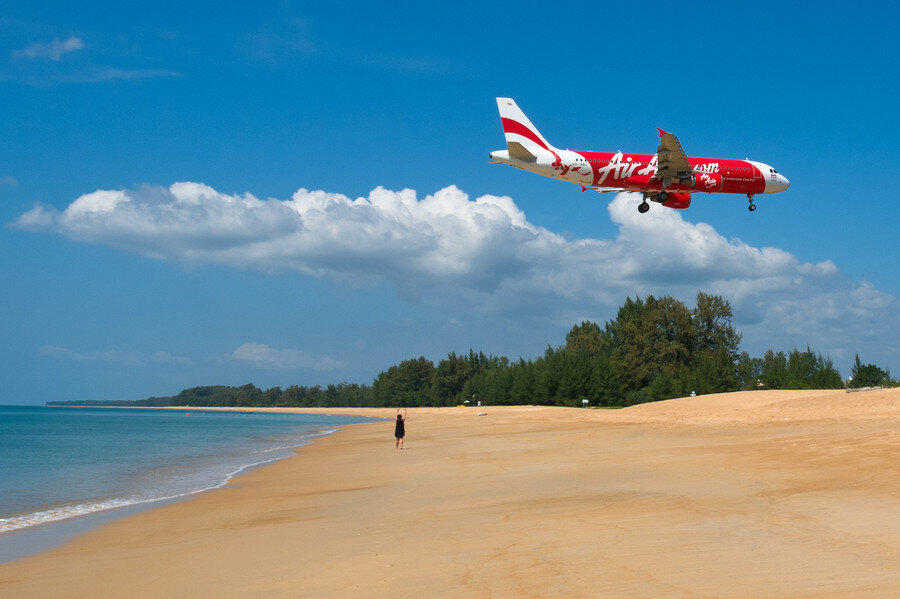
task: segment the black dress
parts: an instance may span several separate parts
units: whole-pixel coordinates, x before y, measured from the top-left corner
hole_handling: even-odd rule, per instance
[[[405,427],[403,419],[397,419],[395,429],[395,438],[403,438],[405,435]]]

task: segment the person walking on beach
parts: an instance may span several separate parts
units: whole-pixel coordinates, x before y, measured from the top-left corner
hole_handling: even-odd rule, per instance
[[[403,449],[403,442],[405,434],[405,421],[407,412],[404,407],[402,416],[399,408],[397,411],[395,426],[395,448],[401,450]]]

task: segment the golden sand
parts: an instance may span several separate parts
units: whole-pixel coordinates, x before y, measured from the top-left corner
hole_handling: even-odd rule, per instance
[[[618,410],[511,407],[410,409],[405,450],[394,450],[392,422],[356,424],[300,450],[297,456],[240,476],[224,488],[113,522],[53,550],[0,566],[0,597],[496,597],[900,597],[900,389],[856,393],[785,391],[739,393],[681,399]],[[393,417],[393,410],[340,410],[344,412]]]

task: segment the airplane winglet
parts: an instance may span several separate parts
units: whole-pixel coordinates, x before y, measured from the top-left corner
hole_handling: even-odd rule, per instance
[[[657,129],[660,135],[660,137],[667,134],[667,132],[662,129],[658,127],[657,128]]]

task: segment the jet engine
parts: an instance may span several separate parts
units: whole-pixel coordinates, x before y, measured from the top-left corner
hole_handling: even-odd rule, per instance
[[[663,203],[664,206],[676,209],[685,209],[689,207],[691,203],[691,193],[682,193],[668,192],[668,197]]]

